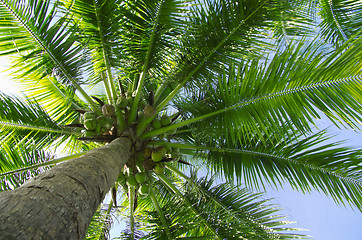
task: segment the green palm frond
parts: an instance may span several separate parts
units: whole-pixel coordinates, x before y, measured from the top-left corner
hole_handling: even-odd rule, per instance
[[[269,136],[268,141],[261,141],[258,135],[254,135],[254,140],[247,143],[240,141],[238,144],[230,135],[217,139],[205,139],[197,141],[203,141],[204,145],[183,145],[178,145],[179,148],[191,149],[200,151],[200,157],[204,157],[209,166],[220,176],[225,176],[231,182],[245,182],[250,188],[259,189],[261,185],[265,190],[265,184],[278,188],[287,182],[294,188],[303,192],[308,192],[315,189],[331,197],[338,203],[346,204],[347,203],[356,207],[360,210],[362,209],[361,200],[361,195],[362,183],[361,174],[362,168],[360,164],[362,154],[361,150],[357,150],[341,147],[336,143],[326,143],[330,139],[321,132],[307,137],[290,137],[282,140],[278,140],[279,136],[272,140]]]
[[[20,142],[16,144],[16,146],[11,148],[4,144],[3,143],[0,149],[0,173],[4,173],[16,169],[23,169],[29,166],[33,165],[37,165],[49,161],[52,157],[49,153],[45,153],[43,150],[38,150],[31,145]],[[36,168],[24,170],[10,175],[4,175],[0,176],[0,191],[4,191],[14,189],[22,185],[26,181],[34,177],[50,168],[47,166],[42,166]]]
[[[274,206],[267,204],[267,200],[260,200],[260,194],[252,194],[245,189],[238,189],[227,184],[220,184],[215,186],[211,179],[204,178],[197,180],[194,175],[190,180],[178,186],[179,194],[163,198],[163,203],[162,210],[167,213],[165,216],[170,227],[170,231],[174,239],[224,239],[235,238],[272,239],[276,238],[285,239],[303,239],[307,237],[301,235],[285,233],[290,230],[296,230],[282,226],[289,223],[284,221],[282,216],[276,214],[280,210]],[[161,220],[158,215],[157,211],[148,213],[153,217],[147,221],[152,224],[150,227],[151,233],[144,238],[149,239],[166,239]],[[160,178],[164,180],[165,176]]]
[[[79,153],[70,155],[63,157],[58,158],[51,160],[45,161],[47,162],[34,163],[34,164],[30,162],[26,163],[31,165],[27,166],[20,167],[16,164],[16,160],[14,161],[9,154],[8,154],[7,158],[10,160],[3,160],[3,169],[1,173],[0,172],[0,177],[6,176],[8,175],[12,175],[23,172],[29,170],[38,169],[36,168],[52,166],[56,164],[76,158],[81,156],[85,154],[85,153],[87,151]],[[20,145],[19,144],[19,142],[16,146],[11,149],[21,149],[21,142]],[[8,152],[9,147],[5,146],[3,151]],[[15,164],[14,166],[12,163],[9,162],[14,162]]]
[[[280,14],[280,11],[284,12],[286,18],[294,15],[293,8],[290,2],[271,1],[221,1],[207,1],[203,4],[197,5],[192,9],[190,16],[190,22],[180,40],[180,47],[175,66],[172,69],[164,83],[172,85],[176,83],[178,85],[171,88],[172,92],[164,99],[160,99],[159,110],[163,107],[179,92],[181,88],[187,85],[193,88],[195,84],[204,83],[210,74],[218,71],[224,66],[241,60],[246,57],[251,58],[263,55],[262,50],[271,46],[267,41],[263,41],[261,37],[263,32],[261,29],[272,29],[279,23],[284,21]],[[156,95],[156,100],[160,96],[165,87],[160,89]]]
[[[188,11],[188,5],[190,1],[182,0],[147,1],[143,0],[135,2],[130,1],[125,4],[122,10],[123,17],[121,24],[121,37],[120,42],[122,49],[120,56],[126,73],[131,74],[127,76],[132,78],[133,74],[144,72],[151,68],[152,74],[158,75],[160,70],[160,63],[167,67],[165,64],[170,64],[170,51],[177,49],[174,43],[175,42],[185,26],[184,14]]]
[[[92,64],[88,67],[92,67],[89,72],[94,72],[97,74],[89,77],[96,79],[94,82],[103,81],[107,96],[108,102],[114,104],[117,97],[112,71],[114,67],[119,65],[119,61],[117,58],[117,51],[119,43],[118,36],[120,27],[119,22],[122,18],[117,6],[121,2],[113,1],[105,1],[81,0],[76,1],[66,1],[66,8],[71,11],[70,20],[74,22],[74,27],[78,29],[77,39],[84,48],[86,48],[89,53]],[[88,84],[92,82],[87,80]]]
[[[129,137],[132,141],[129,157],[112,189],[112,200],[99,208],[88,230],[88,239],[107,239],[112,218],[117,214],[126,225],[119,238],[129,239],[306,239],[304,235],[293,234],[297,229],[289,227],[277,208],[260,194],[256,194],[236,185],[242,184],[259,191],[267,186],[282,187],[286,183],[302,193],[316,190],[333,198],[337,203],[354,207],[362,211],[362,150],[343,147],[315,129],[318,118],[325,117],[337,126],[360,130],[362,121],[362,70],[361,3],[356,0],[293,0],[289,1],[271,0],[6,0],[0,0],[0,56],[10,56],[14,63],[10,72],[25,88],[23,100],[0,93],[0,186],[2,191],[16,188],[27,179],[62,161],[67,161],[120,137]],[[191,172],[189,177],[184,172],[199,165],[226,183],[217,184],[213,178],[203,177],[198,179],[196,172]],[[147,176],[146,183],[152,188],[148,194],[144,181],[135,178],[138,172]],[[61,149],[65,155],[59,158],[50,154],[57,152]],[[89,94],[103,85],[102,93]],[[104,153],[105,163],[110,155]]]
[[[271,29],[274,38],[285,43],[287,45],[294,39],[302,37],[302,38],[309,37],[315,37],[316,34],[314,30],[316,26],[316,16],[314,11],[315,5],[315,1],[310,1],[298,1],[289,3],[293,6],[287,11],[280,12],[280,18],[284,19],[276,23]]]
[[[66,129],[60,126],[50,118],[48,114],[44,110],[37,102],[26,100],[21,101],[5,94],[0,94],[0,122],[1,130],[0,128],[1,135],[0,139],[2,144],[12,144],[14,140],[17,141],[20,137],[22,142],[30,144],[39,147],[39,149],[50,146],[58,140],[58,144],[60,144],[70,136],[75,135],[75,136],[80,134],[80,132],[71,131],[70,129]]]
[[[321,32],[322,37],[328,41],[338,46],[339,46],[356,34],[361,37],[362,31],[361,25],[362,23],[362,5],[361,1],[355,0],[330,1],[326,0],[320,0],[319,4],[322,10],[319,13],[322,20],[320,24]]]
[[[23,1],[7,0],[2,0],[0,3],[0,12],[2,16],[0,27],[1,34],[0,45],[2,50],[1,55],[16,53],[14,51],[23,55],[18,61],[18,65],[22,68],[23,77],[30,73],[38,72],[38,76],[55,73],[58,77],[60,82],[69,84],[71,83],[92,106],[93,102],[86,92],[80,87],[81,67],[84,63],[84,59],[82,59],[82,50],[80,46],[75,43],[75,39],[71,31],[67,27],[66,18],[60,17],[56,10],[58,6],[58,2],[36,0],[27,2],[25,5]]]
[[[28,98],[32,98],[42,105],[52,119],[56,121],[60,124],[68,124],[76,122],[80,115],[73,110],[82,108],[83,104],[81,104],[75,93],[74,89],[70,86],[65,86],[56,81],[55,79],[49,76],[44,77],[37,80],[37,76],[31,76],[31,79],[20,79],[22,86],[23,92]]]
[[[196,122],[196,132],[213,132],[217,135],[226,134],[230,131],[237,137],[246,137],[250,131],[257,133],[262,137],[266,130],[271,126],[275,128],[283,128],[287,131],[291,129],[296,129],[306,132],[311,130],[310,126],[319,116],[317,109],[324,113],[331,121],[338,125],[347,125],[356,129],[361,121],[361,77],[360,72],[361,62],[360,45],[361,39],[357,39],[341,51],[328,56],[322,51],[321,46],[310,44],[305,47],[300,44],[293,48],[284,50],[274,56],[270,62],[258,61],[247,61],[243,63],[236,69],[231,67],[215,77],[213,82],[190,93],[185,100],[179,100],[176,104],[179,110],[189,113],[190,118],[173,126],[179,127]]]

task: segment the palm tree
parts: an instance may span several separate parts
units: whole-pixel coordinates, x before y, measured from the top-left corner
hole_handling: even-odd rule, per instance
[[[25,85],[25,100],[1,94],[1,153],[0,239],[84,239],[88,225],[88,238],[105,238],[113,206],[129,216],[129,232],[124,234],[131,239],[138,238],[146,231],[146,238],[155,239],[275,239],[298,239],[306,236],[285,232],[290,230],[276,213],[278,209],[248,190],[261,191],[266,185],[280,187],[287,183],[297,190],[305,192],[315,189],[331,197],[337,202],[362,210],[361,150],[342,147],[330,141],[325,129],[315,130],[315,121],[324,114],[335,125],[358,129],[361,121],[361,13],[362,4],[357,1],[286,1],[268,0],[248,1],[214,0],[198,1],[176,0],[56,0],[0,0],[0,54],[14,57],[12,75]],[[110,188],[113,196],[106,210],[99,207]],[[196,175],[195,166],[203,166],[213,177]],[[65,156],[57,157],[49,150],[64,149]],[[105,93],[91,94],[91,87],[102,87]],[[219,184],[213,178],[227,182]]]

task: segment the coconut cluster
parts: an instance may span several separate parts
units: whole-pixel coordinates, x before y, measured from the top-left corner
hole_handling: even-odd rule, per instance
[[[84,112],[82,119],[81,117],[82,125],[83,123],[85,129],[84,134],[85,137],[92,137],[98,135],[109,135],[112,129],[113,125],[113,121],[111,117],[104,115],[97,115],[96,113],[92,112]],[[111,106],[113,105],[108,105]]]
[[[140,197],[144,198],[148,197],[150,190],[150,186],[148,182],[149,179],[152,180],[152,176],[151,171],[158,175],[164,174],[165,168],[165,162],[173,161],[178,159],[179,157],[177,150],[172,148],[168,145],[163,146],[155,147],[147,147],[143,149],[143,151],[135,153],[129,162],[128,162],[119,175],[117,182],[122,185],[123,189],[127,192],[129,187],[133,187],[137,190]]]
[[[148,183],[147,182],[148,178],[148,174],[146,171],[142,171],[136,170],[136,172],[134,172],[133,168],[129,168],[125,167],[123,171],[121,171],[118,177],[117,182],[122,185],[125,191],[128,191],[128,187],[132,187],[136,188],[139,194],[139,196],[143,197],[147,197],[148,196],[150,191],[150,187]]]
[[[152,173],[159,175],[164,174],[166,162],[174,161],[179,159],[178,150],[171,148],[166,142],[162,147],[159,141],[167,135],[169,136],[175,134],[177,130],[173,130],[155,137],[158,141],[158,146],[150,146],[150,139],[141,141],[137,138],[136,133],[138,123],[146,118],[154,118],[147,127],[145,131],[155,130],[172,124],[176,117],[169,116],[164,113],[162,115],[157,113],[157,109],[152,105],[153,100],[147,101],[141,97],[137,112],[137,116],[134,122],[129,123],[129,115],[134,102],[134,96],[131,94],[126,94],[118,97],[115,105],[105,104],[95,98],[101,105],[101,114],[93,112],[87,111],[82,112],[81,121],[84,127],[82,140],[92,141],[92,139],[97,138],[107,139],[107,136],[111,137],[106,141],[110,141],[115,138],[121,136],[129,137],[133,143],[133,154],[131,158],[120,173],[117,181],[127,192],[129,187],[134,187],[140,197],[147,197],[150,191],[150,184],[152,181]],[[125,129],[119,129],[121,121],[126,124]]]

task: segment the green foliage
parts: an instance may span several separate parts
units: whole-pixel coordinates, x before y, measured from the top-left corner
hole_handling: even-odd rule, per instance
[[[215,186],[213,180],[205,178],[197,179],[193,176],[190,180],[179,186],[180,194],[171,195],[168,192],[163,198],[163,204],[162,211],[165,213],[173,213],[165,215],[173,239],[192,237],[203,239],[221,239],[238,238],[273,239],[277,238],[282,239],[304,239],[305,236],[285,233],[289,230],[287,227],[276,227],[289,223],[280,219],[280,216],[274,215],[278,210],[275,206],[268,204],[268,200],[261,200],[259,194],[251,194],[244,188],[238,189],[227,184],[220,184]],[[150,212],[151,217],[148,221],[153,224],[150,229],[151,233],[144,238],[146,239],[167,239],[158,212]]]
[[[121,177],[115,184],[121,204],[118,214],[127,208],[130,220],[123,237],[132,238],[148,235],[144,239],[178,239],[182,238],[219,239],[244,238],[251,239],[299,239],[305,236],[285,233],[284,223],[276,214],[278,209],[259,199],[260,195],[234,187],[234,183],[245,183],[249,189],[260,190],[266,186],[281,187],[287,183],[297,190],[305,192],[315,189],[333,198],[337,203],[348,204],[362,211],[361,150],[342,147],[314,128],[320,116],[328,117],[330,123],[359,131],[362,120],[362,85],[361,2],[356,0],[343,1],[213,0],[200,1],[184,0],[55,0],[0,0],[0,55],[13,57],[12,76],[22,83],[26,101],[0,94],[0,157],[1,191],[17,187],[26,179],[44,170],[37,167],[53,164],[58,160],[46,162],[51,156],[48,152],[61,145],[67,153],[83,152],[111,141],[120,136],[130,137],[134,142],[131,157],[123,169],[130,181]],[[106,239],[112,203],[106,211],[98,211],[89,228],[89,238]],[[178,170],[191,165],[205,165],[217,176],[229,182],[218,185],[208,178],[197,179],[193,172],[190,178]],[[94,88],[104,90],[96,97],[88,95]],[[62,161],[73,159],[78,154],[58,159]],[[136,179],[139,172],[148,177]],[[84,121],[87,115],[92,115],[93,120]]]

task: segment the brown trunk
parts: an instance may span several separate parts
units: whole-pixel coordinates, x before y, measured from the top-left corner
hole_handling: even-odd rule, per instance
[[[41,239],[84,239],[87,228],[93,215],[109,190],[115,182],[121,169],[130,157],[131,141],[127,138],[119,138],[107,145],[91,151],[81,157],[58,165],[54,167],[49,171],[27,182],[22,186],[15,190],[0,193],[0,239],[9,240],[14,239],[18,240]]]

